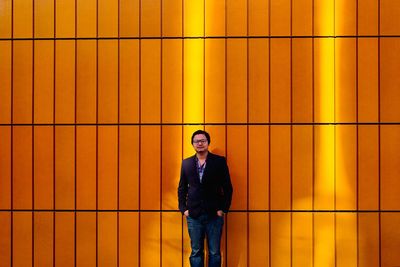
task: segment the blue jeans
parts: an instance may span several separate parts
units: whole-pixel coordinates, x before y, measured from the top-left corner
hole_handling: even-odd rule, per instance
[[[215,215],[203,214],[196,218],[187,217],[188,230],[191,241],[191,247],[192,251],[190,257],[190,263],[192,267],[204,267],[204,241],[205,235],[207,238],[207,244],[209,253],[208,256],[208,267],[220,267],[221,263],[220,242],[221,238],[224,219],[216,214]]]

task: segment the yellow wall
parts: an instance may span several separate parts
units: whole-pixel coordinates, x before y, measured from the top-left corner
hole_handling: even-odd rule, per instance
[[[211,134],[211,151],[227,157],[234,189],[231,211],[226,218],[222,243],[224,266],[400,266],[400,156],[400,2],[393,0],[94,0],[0,0],[0,266],[68,266],[189,266],[190,245],[185,220],[177,210],[177,186],[182,158],[194,154],[189,138],[195,129],[204,129]]]

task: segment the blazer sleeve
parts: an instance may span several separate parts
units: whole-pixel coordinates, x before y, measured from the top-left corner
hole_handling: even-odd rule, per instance
[[[223,209],[221,210],[225,213],[227,213],[229,210],[231,203],[233,191],[233,189],[230,177],[229,170],[227,164],[225,156],[223,159],[223,177],[222,186],[224,197]]]
[[[188,188],[188,184],[187,179],[184,172],[184,166],[183,162],[182,162],[180,178],[178,189],[178,193],[179,209],[183,215],[186,210],[187,210],[187,200]]]

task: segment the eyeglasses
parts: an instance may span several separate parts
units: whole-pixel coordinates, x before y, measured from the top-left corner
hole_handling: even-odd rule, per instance
[[[207,142],[207,139],[202,139],[198,140],[194,140],[193,143],[196,144],[203,143],[203,144]]]

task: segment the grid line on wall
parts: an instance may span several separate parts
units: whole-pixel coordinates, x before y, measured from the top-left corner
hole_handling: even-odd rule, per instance
[[[229,39],[302,39],[306,38],[317,39],[334,39],[361,38],[359,39],[368,38],[376,38],[380,39],[391,38],[400,38],[400,35],[334,35],[330,36],[318,35],[299,35],[291,36],[287,35],[277,36],[272,35],[270,36],[263,36],[259,35],[255,36],[243,36],[237,35],[239,36],[172,36],[144,36],[134,37],[136,36],[128,37],[53,37],[55,38],[47,37],[43,37],[31,38],[27,37],[11,38],[0,38],[0,42],[3,41],[23,41],[46,40],[119,40],[135,40],[158,39],[162,39],[160,40],[169,39]]]

